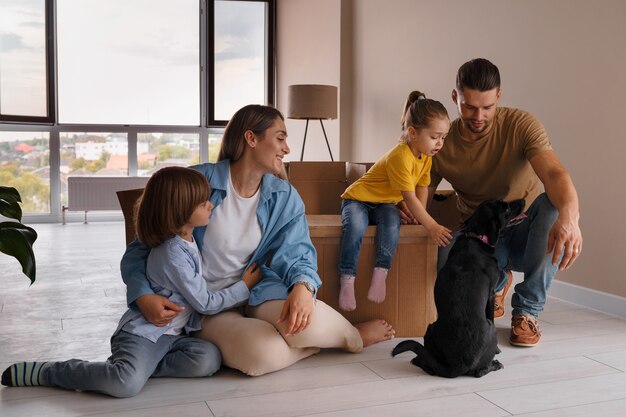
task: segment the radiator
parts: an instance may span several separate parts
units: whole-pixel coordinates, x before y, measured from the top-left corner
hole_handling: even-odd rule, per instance
[[[68,179],[68,207],[63,207],[63,217],[64,219],[66,210],[77,211],[110,210],[121,210],[116,193],[117,191],[144,188],[149,178],[150,177],[116,177],[94,176],[70,176]]]

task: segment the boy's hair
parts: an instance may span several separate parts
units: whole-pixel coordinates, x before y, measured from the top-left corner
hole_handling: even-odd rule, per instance
[[[408,140],[407,129],[412,126],[417,130],[427,127],[433,120],[445,118],[449,119],[448,113],[444,105],[440,102],[436,100],[426,98],[425,94],[419,91],[412,91],[408,96],[405,103],[403,114],[401,118],[402,133],[400,141],[405,142]]]
[[[167,167],[159,170],[150,178],[142,195],[138,201],[135,212],[135,226],[139,240],[148,247],[156,247],[180,232],[181,227],[188,222],[197,206],[208,200],[210,195],[210,187],[206,177],[193,169],[181,167]]]
[[[457,91],[462,92],[462,90],[466,88],[482,92],[492,90],[496,88],[500,88],[501,83],[500,74],[498,68],[488,60],[483,58],[477,58],[464,63],[459,69],[457,73],[456,84]]]
[[[249,130],[258,136],[262,138],[265,132],[274,122],[278,118],[284,121],[284,117],[280,111],[270,106],[253,104],[245,106],[238,110],[232,117],[225,128],[217,161],[228,159],[234,162],[240,159],[243,155],[246,143],[244,136],[245,132]]]

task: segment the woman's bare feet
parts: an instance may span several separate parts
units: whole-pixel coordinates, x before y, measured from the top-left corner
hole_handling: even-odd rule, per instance
[[[364,347],[383,341],[392,339],[395,335],[395,331],[391,325],[384,320],[380,319],[376,319],[361,323],[355,325],[360,334],[363,341],[363,347]]]

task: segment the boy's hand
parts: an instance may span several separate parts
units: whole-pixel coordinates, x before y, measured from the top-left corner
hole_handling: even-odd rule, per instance
[[[442,225],[436,224],[435,226],[428,230],[431,237],[436,243],[439,247],[443,247],[448,245],[452,238],[451,230]]]
[[[242,279],[249,289],[253,287],[260,281],[262,272],[260,268],[258,268],[256,262],[253,262],[243,275]]]

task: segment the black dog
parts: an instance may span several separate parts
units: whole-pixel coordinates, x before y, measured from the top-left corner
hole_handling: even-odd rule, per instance
[[[424,339],[424,345],[412,340],[402,341],[392,351],[392,356],[411,350],[418,355],[410,362],[432,375],[452,378],[462,375],[480,377],[492,371],[502,369],[503,365],[493,357],[498,353],[496,330],[493,320],[494,309],[493,296],[498,279],[497,261],[494,255],[494,248],[503,228],[512,224],[516,224],[523,219],[524,200],[517,200],[509,203],[499,200],[489,200],[482,203],[468,220],[462,225],[462,232],[451,249],[447,261],[439,273],[435,285],[434,294],[438,317],[436,321],[428,326]]]

